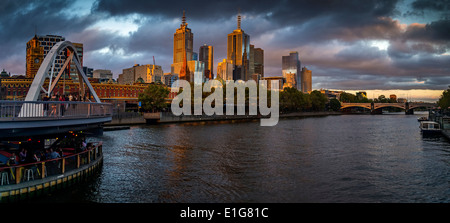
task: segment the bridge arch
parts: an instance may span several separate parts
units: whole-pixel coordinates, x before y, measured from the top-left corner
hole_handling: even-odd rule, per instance
[[[341,103],[341,109],[350,108],[358,107],[361,108],[365,108],[370,110],[371,108],[371,104],[369,103]]]
[[[424,103],[422,104],[410,104],[409,109],[424,108],[428,109],[432,109],[436,107],[436,104],[428,104]]]
[[[374,106],[374,110],[381,109],[385,108],[392,107],[398,108],[406,110],[406,108],[405,104],[391,103],[385,103],[379,104],[375,103]]]
[[[72,59],[75,64],[78,73],[81,91],[84,96],[84,83],[87,86],[91,94],[94,98],[97,103],[101,102],[89,81],[81,66],[80,60],[78,55],[76,49],[70,41],[61,41],[54,45],[47,55],[39,68],[26,96],[25,101],[37,101],[42,89],[48,96],[50,96],[55,87],[64,71],[69,64]],[[55,77],[53,73],[55,66],[55,61],[57,56],[66,49],[67,49],[69,53],[66,58],[64,65],[60,69],[59,73]],[[50,78],[48,89],[44,89],[43,85],[46,78]]]

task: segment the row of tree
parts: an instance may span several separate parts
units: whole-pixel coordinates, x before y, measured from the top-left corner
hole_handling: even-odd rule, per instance
[[[306,94],[294,88],[285,88],[280,94],[280,111],[285,113],[290,112],[315,111],[322,111],[327,110],[327,108],[340,110],[340,104],[338,100],[328,102],[327,96],[316,90],[312,91],[310,94]],[[331,103],[336,105],[332,108],[330,107]]]
[[[350,103],[369,103],[373,102],[378,103],[395,103],[395,99],[386,98],[382,94],[376,100],[368,99],[365,97],[359,97],[353,94],[344,92],[340,94],[340,101],[336,99],[328,100],[327,96],[316,90],[311,92],[310,94],[306,94],[294,88],[286,88],[280,92],[280,98],[279,103],[280,107],[280,111],[286,113],[291,112],[314,111],[320,111],[329,110],[338,111],[341,106],[341,102]],[[170,92],[168,88],[163,85],[155,84],[150,84],[148,88],[141,94],[140,94],[138,99],[142,104],[142,109],[146,111],[153,111],[151,112],[161,111],[167,108],[168,106],[166,99]],[[447,110],[450,106],[450,85],[448,89],[444,91],[437,103],[442,108]],[[203,92],[203,99],[212,93]],[[248,90],[246,90],[246,103],[248,103]],[[235,92],[235,102],[236,103],[237,92]],[[270,98],[270,91],[268,91],[268,97]],[[225,91],[226,87],[224,85],[223,90]],[[270,107],[270,100],[268,102]],[[190,88],[193,91],[193,87]],[[223,95],[226,95],[224,91]]]
[[[327,96],[318,91],[313,91],[309,94],[305,94],[294,88],[286,88],[280,92],[279,99],[280,112],[288,113],[289,112],[312,111],[322,111],[330,109],[335,110],[340,110],[340,102],[336,99],[328,101]],[[150,84],[148,88],[144,92],[139,95],[138,99],[141,103],[141,106],[144,111],[155,112],[165,110],[168,106],[167,101],[165,100],[170,92],[168,88],[163,85],[154,84]],[[203,100],[212,93],[207,92],[202,92],[202,96]],[[225,93],[226,85],[223,88],[224,102],[226,104]],[[248,89],[246,89],[246,96],[245,98],[247,104],[248,102]],[[268,104],[270,107],[270,91],[268,91]],[[236,103],[237,92],[235,88],[234,101]],[[191,87],[191,97],[193,97],[193,87]]]

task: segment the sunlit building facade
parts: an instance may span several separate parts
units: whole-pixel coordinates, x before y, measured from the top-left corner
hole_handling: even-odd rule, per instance
[[[233,80],[233,64],[229,61],[225,60],[227,59],[223,59],[223,61],[218,63],[217,74],[217,78],[219,78],[223,80]]]
[[[181,79],[186,80],[190,82],[203,83],[205,80],[204,74],[205,70],[205,63],[201,61],[193,60],[179,63],[175,63],[171,65],[171,74],[178,76],[180,80]]]
[[[301,89],[301,80],[300,76],[301,68],[301,63],[298,56],[298,52],[294,51],[290,52],[289,56],[282,56],[282,74],[284,78],[286,78],[286,74],[289,73],[293,73],[295,74],[296,84],[297,82],[296,87],[297,89]]]
[[[35,35],[31,40],[27,42],[26,47],[26,77],[30,78],[34,78],[39,68],[46,56],[50,51],[54,45],[61,41],[65,41],[65,37],[55,35],[51,35],[39,36]],[[55,63],[55,68],[53,71],[53,74],[55,77],[63,66],[67,57],[67,50],[63,50],[56,58]],[[70,62],[68,67],[66,68],[65,73],[61,78],[67,79],[71,78],[75,81],[78,81],[78,74],[74,63]],[[80,60],[81,67],[83,67],[83,43],[72,43],[76,49],[78,55]],[[49,73],[51,73],[52,71],[50,69]]]
[[[306,67],[303,67],[301,73],[301,91],[304,93],[310,93],[312,90],[312,71],[307,69]]]
[[[248,80],[251,76],[249,68],[250,52],[250,36],[244,32],[241,28],[241,17],[242,16],[238,15],[237,29],[235,30],[227,36],[227,60],[231,61],[234,66],[233,76],[233,80],[244,80],[244,81]]]
[[[199,61],[200,61],[204,62],[205,66],[205,72],[204,70],[205,78],[210,80],[214,79],[214,48],[215,47],[204,44],[204,45],[200,47],[199,52]]]
[[[283,86],[283,89],[287,87],[292,88],[296,88],[297,84],[296,78],[296,74],[294,73],[290,73],[290,72],[285,74],[285,82]]]
[[[148,64],[144,65],[135,64],[133,67],[129,68],[123,69],[122,74],[119,75],[118,82],[120,84],[133,84],[140,80],[145,83],[162,83],[163,71],[161,66],[157,65],[152,65]]]
[[[174,34],[173,58],[173,64],[181,63],[185,63],[182,70],[181,68],[176,74],[178,74],[180,79],[188,80],[192,78],[185,76],[190,72],[186,72],[187,61],[193,60],[193,34],[190,28],[187,27],[188,23],[186,21],[185,13],[183,10],[182,24],[181,22],[180,28],[178,28]]]

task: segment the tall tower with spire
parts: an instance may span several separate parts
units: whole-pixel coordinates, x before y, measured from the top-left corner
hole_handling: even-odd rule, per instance
[[[187,61],[188,61],[192,60],[193,54],[193,33],[192,33],[190,28],[187,27],[189,23],[186,23],[186,20],[185,11],[183,11],[182,24],[181,22],[180,28],[178,28],[174,34],[173,60],[173,63],[177,63],[184,62],[184,58],[185,56]]]
[[[241,28],[241,16],[239,11],[237,18],[237,28],[232,33],[228,34],[227,39],[227,60],[231,61],[234,67],[233,74],[233,80],[242,80],[246,81],[250,79],[249,71],[250,41],[250,36],[244,32]]]
[[[172,66],[176,65],[177,68],[175,73],[179,74],[179,79],[190,81],[192,81],[192,77],[191,77],[188,65],[188,61],[191,61],[193,58],[193,34],[190,28],[186,27],[189,25],[186,21],[185,11],[183,10],[182,22],[180,26],[174,34],[173,60]]]

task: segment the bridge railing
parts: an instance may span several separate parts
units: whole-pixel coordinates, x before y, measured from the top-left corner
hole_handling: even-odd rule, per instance
[[[112,104],[106,103],[81,102],[77,101],[8,101],[4,100],[0,102],[0,121],[28,120],[39,119],[61,119],[80,118],[103,117],[112,116],[113,112]]]
[[[72,148],[68,148],[62,149],[63,155],[62,157],[53,159],[48,159],[31,163],[20,164],[10,163],[0,165],[0,190],[3,185],[19,184],[28,181],[43,179],[47,177],[66,173],[68,171],[79,169],[102,157],[102,142],[93,142],[92,145],[83,151],[77,152]]]

